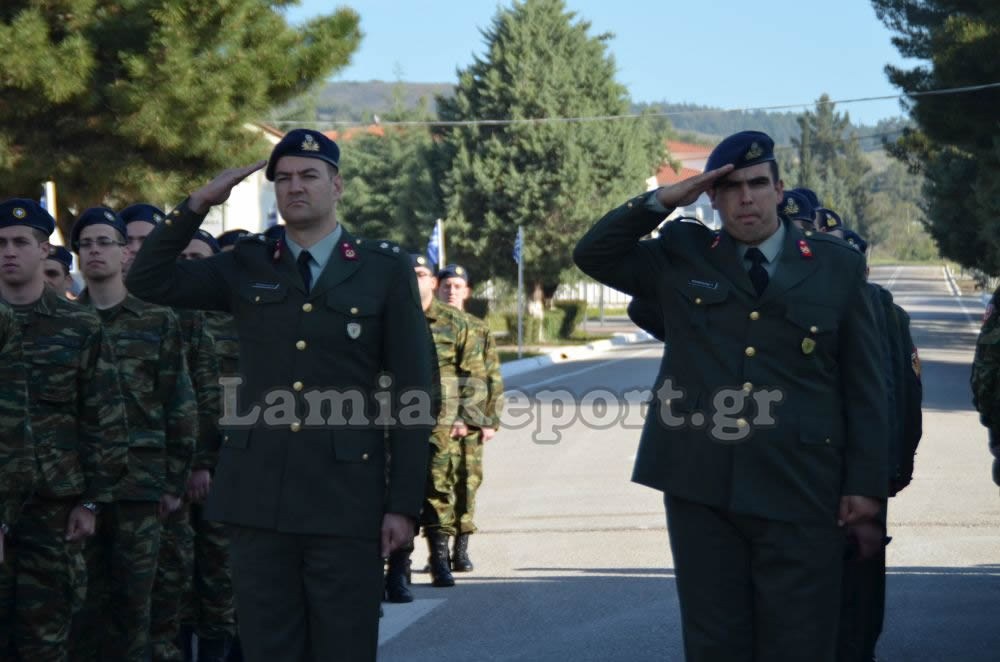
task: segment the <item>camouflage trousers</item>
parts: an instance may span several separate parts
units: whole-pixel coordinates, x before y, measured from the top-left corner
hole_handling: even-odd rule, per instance
[[[476,494],[483,480],[483,466],[482,462],[483,454],[482,431],[477,429],[459,441],[459,461],[457,469],[455,515],[458,525],[458,532],[462,534],[471,534],[477,530],[473,520],[475,513],[475,502]]]
[[[86,572],[82,543],[65,541],[66,524],[76,500],[49,500],[35,497],[26,505],[16,526],[5,539],[5,562],[0,565],[0,661],[63,662],[67,661],[70,623],[83,602],[86,592]]]
[[[230,639],[236,635],[236,625],[231,572],[229,565],[229,539],[226,525],[204,519],[202,505],[191,504],[191,522],[194,534],[194,563],[193,580],[186,585],[181,621],[184,625],[191,625],[200,639]]]
[[[94,662],[101,660],[143,661],[149,657],[150,606],[160,541],[161,525],[157,517],[158,502],[120,501],[104,506],[99,515],[96,535],[87,541],[84,552],[87,566],[87,596],[82,609],[73,622],[70,645],[73,662]]]
[[[424,502],[420,521],[426,535],[431,530],[437,530],[448,535],[455,535],[457,531],[457,520],[456,516],[457,494],[456,489],[461,461],[461,440],[452,439],[449,434],[449,428],[438,427],[433,430],[430,441],[430,457]]]
[[[152,598],[150,636],[152,647],[152,661],[157,662],[179,662],[185,658],[177,645],[180,626],[180,614],[185,587],[189,583],[194,564],[193,537],[188,504],[184,503],[180,509],[169,516],[163,526]]]

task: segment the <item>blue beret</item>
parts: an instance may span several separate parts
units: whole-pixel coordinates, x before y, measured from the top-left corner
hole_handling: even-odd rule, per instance
[[[80,235],[85,227],[92,225],[103,224],[108,225],[120,233],[124,239],[127,235],[126,224],[118,213],[111,209],[106,207],[96,207],[87,209],[83,212],[74,224],[71,234],[71,245],[77,253],[79,248],[78,244]]]
[[[448,264],[439,271],[438,276],[439,279],[445,279],[455,277],[462,278],[468,285],[469,281],[468,271],[463,267],[457,264]]]
[[[165,218],[165,213],[160,209],[152,205],[141,203],[128,206],[119,213],[125,224],[135,221],[145,221],[153,224],[157,224]]]
[[[732,135],[726,138],[715,147],[708,158],[705,168],[705,173],[732,163],[735,169],[740,169],[766,162],[775,161],[773,139],[765,133],[757,131],[744,131]]]
[[[862,237],[852,230],[844,230],[844,239],[863,254],[866,254],[868,244]]]
[[[778,212],[792,220],[803,220],[812,223],[814,214],[814,209],[807,196],[796,190],[785,191],[781,204],[779,204]]]
[[[206,231],[200,228],[196,230],[195,234],[192,238],[192,240],[199,240],[207,244],[211,249],[214,254],[220,252],[220,247],[215,237]]]
[[[276,224],[267,228],[262,234],[268,239],[275,240],[280,240],[284,235],[285,229],[284,225]]]
[[[282,139],[273,149],[267,164],[265,174],[268,181],[274,181],[275,166],[280,158],[287,155],[314,158],[323,160],[331,164],[339,170],[339,149],[336,143],[319,131],[307,129],[294,129],[285,135]]]
[[[436,269],[434,263],[422,254],[412,253],[414,254],[410,254],[411,264],[414,268],[420,267],[429,269],[432,274],[436,274]]]
[[[68,272],[72,267],[72,255],[69,250],[64,247],[65,246],[52,245],[50,249],[48,258],[62,263],[66,268]]]
[[[13,198],[0,203],[0,228],[19,226],[25,226],[39,230],[47,236],[55,230],[55,222],[50,213],[34,200],[21,198]]]
[[[820,207],[817,211],[820,215],[817,225],[820,230],[827,231],[842,228],[843,224],[841,219],[837,213],[829,209]]]
[[[814,209],[821,207],[821,205],[817,194],[811,189],[803,187],[799,187],[791,190],[799,193],[803,195],[807,198]]]
[[[249,231],[241,229],[234,229],[221,233],[216,239],[220,248],[226,247],[234,244],[241,238],[252,235]]]

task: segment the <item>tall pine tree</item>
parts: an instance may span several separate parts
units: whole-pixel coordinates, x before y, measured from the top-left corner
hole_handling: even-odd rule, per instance
[[[1000,274],[1000,125],[996,109],[1000,108],[1000,87],[962,93],[909,97],[904,106],[918,126],[890,146],[891,153],[926,178],[927,226],[943,254],[967,267],[980,269],[994,275]],[[898,35],[892,41],[904,57],[922,60],[926,63],[911,69],[886,66],[889,81],[907,94],[1000,82],[1000,60],[997,56],[997,45],[1000,41],[1000,4],[993,0],[872,0],[878,17]]]
[[[449,257],[466,264],[481,277],[516,278],[516,266],[510,257],[518,224],[525,227],[525,281],[536,299],[550,298],[571,267],[571,249],[580,236],[603,212],[644,188],[644,182],[665,158],[665,148],[644,120],[551,122],[442,127],[438,154]],[[499,11],[485,32],[486,53],[460,72],[454,97],[438,99],[441,120],[494,120],[557,117],[593,117],[629,113],[628,91],[615,80],[615,64],[605,45],[609,35],[589,35],[590,24],[567,11],[563,0],[524,0]]]
[[[300,94],[347,62],[360,42],[359,18],[352,10],[342,9],[294,28],[287,24],[281,9],[294,1],[234,0],[207,3],[195,0],[9,0],[0,4],[0,52],[5,53],[0,80],[0,197],[37,196],[42,181],[56,181],[64,226],[68,207],[82,208],[98,204],[171,199],[217,170],[259,159],[266,145],[243,125]]]

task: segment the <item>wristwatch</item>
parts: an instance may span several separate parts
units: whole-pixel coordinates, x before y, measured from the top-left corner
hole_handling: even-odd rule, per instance
[[[98,513],[98,504],[90,502],[86,502],[86,503],[79,504],[84,508],[88,510],[95,515]]]

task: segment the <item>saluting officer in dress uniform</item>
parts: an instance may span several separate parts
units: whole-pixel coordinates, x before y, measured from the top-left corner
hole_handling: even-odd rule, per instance
[[[234,186],[265,163],[225,171],[182,203],[147,237],[126,278],[130,291],[151,301],[233,313],[240,338],[240,366],[244,378],[233,410],[223,417],[227,428],[205,516],[231,524],[230,558],[244,653],[249,661],[375,659],[383,556],[412,539],[423,496],[431,421],[418,410],[430,409],[431,365],[429,336],[408,257],[390,243],[355,238],[337,221],[336,204],[342,192],[338,146],[320,132],[296,128],[274,147],[265,175],[273,181],[286,231],[282,240],[243,239],[233,251],[200,260],[177,261],[211,206],[224,203]],[[400,401],[399,417],[390,430],[391,463],[387,491],[384,470],[384,425],[373,414],[375,396],[381,392]],[[337,419],[345,402],[363,401],[346,422],[361,419],[362,425],[346,425]],[[318,401],[341,405],[338,412],[310,404]],[[337,401],[323,394],[332,391],[348,396]]]
[[[791,660],[834,661],[844,545],[843,527],[876,517],[886,496],[887,455],[884,401],[874,317],[864,289],[865,261],[845,243],[815,234],[808,238],[797,227],[779,219],[777,207],[783,193],[770,137],[759,132],[741,132],[722,141],[711,153],[705,173],[639,197],[608,213],[579,241],[573,257],[580,269],[600,282],[659,305],[671,350],[663,363],[640,443],[633,480],[664,491],[688,661]],[[656,240],[640,241],[676,207],[692,203],[704,191],[723,220],[723,231],[715,234],[700,224],[669,223]],[[713,422],[727,398],[734,401],[744,391],[756,401],[732,426]],[[816,301],[816,290],[826,293],[822,302]]]

